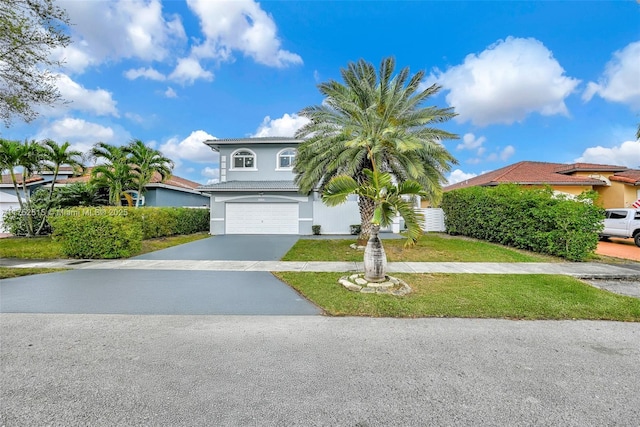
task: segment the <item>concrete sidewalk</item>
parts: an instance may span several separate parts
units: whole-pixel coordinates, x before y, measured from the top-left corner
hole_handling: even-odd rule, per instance
[[[139,259],[111,260],[15,260],[0,259],[0,266],[9,266],[19,268],[35,267],[48,268],[64,268],[88,270],[94,269],[99,270],[125,269],[136,270],[235,271],[284,271],[307,272],[356,272],[363,271],[363,262],[355,262],[251,261],[161,260],[145,260]],[[640,280],[640,264],[626,264],[616,265],[597,263],[492,263],[456,262],[390,262],[388,266],[388,273],[445,273],[488,274],[549,274],[568,275],[580,278],[603,278]]]

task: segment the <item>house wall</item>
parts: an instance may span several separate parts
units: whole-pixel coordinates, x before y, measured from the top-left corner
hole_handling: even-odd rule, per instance
[[[210,201],[210,234],[215,235],[221,235],[225,234],[225,206],[226,202],[237,203],[287,203],[298,202],[299,208],[299,234],[304,235],[312,234],[313,216],[313,203],[310,197],[296,192],[275,192],[266,194],[261,196],[242,192],[226,192],[222,193],[212,193]]]
[[[579,195],[584,192],[592,190],[594,188],[591,186],[569,186],[551,185],[552,189],[555,191],[563,193],[570,194],[575,196]]]
[[[192,207],[209,206],[209,200],[208,196],[163,188],[148,188],[145,193],[145,205],[150,206],[163,207],[161,206],[188,207],[186,206]]]
[[[220,178],[221,182],[232,181],[280,181],[287,180],[292,181],[295,175],[292,170],[277,170],[278,153],[285,148],[296,148],[296,144],[286,144],[282,144],[256,145],[249,144],[245,145],[224,146],[220,148]],[[256,156],[256,170],[250,170],[232,169],[232,160],[231,155],[236,151],[243,148],[252,151]]]

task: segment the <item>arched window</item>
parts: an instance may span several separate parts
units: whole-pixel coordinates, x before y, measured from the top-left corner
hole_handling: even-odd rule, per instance
[[[232,154],[232,169],[255,169],[256,161],[256,155],[251,151],[247,149],[241,149]]]
[[[292,148],[287,148],[282,150],[278,154],[278,158],[277,169],[292,169],[293,167],[296,155],[296,150]]]

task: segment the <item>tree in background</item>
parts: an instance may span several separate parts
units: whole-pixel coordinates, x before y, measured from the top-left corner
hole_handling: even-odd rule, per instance
[[[35,173],[41,169],[44,161],[45,155],[42,145],[35,141],[14,141],[0,140],[0,153],[2,169],[9,171],[14,189],[20,206],[20,214],[24,220],[24,224],[25,234],[29,237],[36,236],[36,230],[34,227],[34,216],[32,211],[31,196],[28,186],[29,181],[33,178]],[[21,169],[21,179],[19,184],[16,173],[16,168]],[[17,187],[20,183],[21,188]]]
[[[49,68],[61,66],[61,62],[51,57],[51,51],[66,46],[70,43],[70,38],[65,32],[65,27],[70,24],[65,10],[54,4],[54,0],[0,0],[0,118],[8,127],[15,115],[28,122],[34,119],[38,114],[34,107],[41,105],[52,105],[61,100],[61,96],[55,84],[56,76]]]
[[[306,139],[300,144],[294,168],[295,180],[303,192],[308,193],[316,189],[322,192],[329,181],[335,176],[346,174],[360,184],[366,183],[365,169],[373,170],[373,163],[377,164],[378,171],[389,173],[399,183],[412,179],[422,186],[425,197],[436,203],[440,198],[445,175],[456,161],[442,144],[442,140],[458,138],[454,134],[432,127],[456,116],[452,108],[441,109],[431,106],[423,106],[429,97],[436,94],[441,88],[435,84],[421,91],[420,86],[425,74],[423,70],[410,77],[408,66],[394,76],[395,60],[391,57],[382,60],[378,73],[373,65],[363,60],[349,64],[341,73],[344,84],[332,80],[317,86],[325,98],[322,105],[304,108],[299,114],[311,121],[296,133],[296,137]],[[375,208],[375,201],[363,195],[358,201],[361,220],[360,240],[368,239]]]
[[[174,165],[173,161],[163,156],[161,152],[146,145],[140,140],[133,140],[126,146],[126,150],[130,155],[130,162],[137,166],[136,172],[135,183],[137,187],[138,197],[142,197],[146,185],[150,183],[155,173],[159,173],[163,182],[171,176]]]
[[[129,154],[126,147],[116,146],[101,142],[95,144],[90,153],[92,158],[103,163],[94,167],[91,172],[92,177],[91,182],[96,185],[108,188],[109,194],[109,203],[114,206],[122,206],[121,199],[125,190],[134,189],[137,176],[137,167],[131,164]]]
[[[49,191],[48,201],[45,207],[44,216],[35,234],[39,234],[45,225],[47,216],[52,206],[54,191],[55,186],[61,166],[69,166],[74,170],[74,174],[79,174],[84,171],[83,158],[83,153],[76,150],[70,150],[70,143],[66,142],[61,145],[50,139],[42,141],[43,164],[42,168],[54,172]]]

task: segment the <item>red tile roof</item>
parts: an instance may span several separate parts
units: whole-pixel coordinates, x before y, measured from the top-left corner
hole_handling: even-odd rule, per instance
[[[163,184],[169,186],[186,189],[194,190],[201,185],[199,183],[192,181],[173,175],[163,182],[160,174],[156,172],[152,178],[150,184],[157,184],[155,185]],[[88,167],[85,171],[85,175],[58,180],[57,183],[62,184],[68,184],[82,182],[87,182],[90,180],[93,167]]]
[[[522,161],[475,177],[446,187],[442,190],[449,191],[461,188],[476,186],[493,186],[504,183],[512,183],[528,185],[582,185],[586,186],[601,185],[607,185],[604,181],[593,177],[568,175],[575,172],[595,172],[606,175],[627,170],[627,167],[584,163],[566,164],[526,161]]]
[[[635,185],[640,187],[640,170],[635,170],[632,169],[621,172],[618,172],[608,178],[612,181],[615,181],[627,183]]]
[[[3,174],[1,180],[1,184],[6,185],[13,185],[12,182],[11,175],[9,174]],[[38,175],[34,175],[26,180],[26,184],[30,184],[41,181],[44,179]],[[15,176],[16,176],[17,184],[22,185],[22,174],[20,173],[16,173]]]

